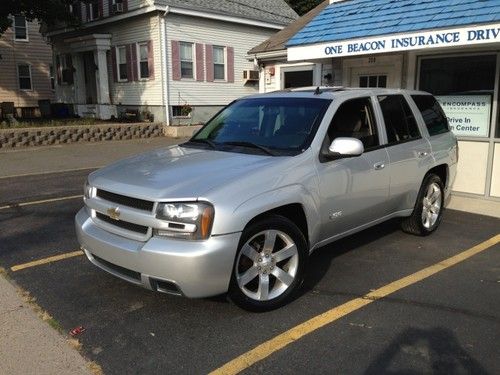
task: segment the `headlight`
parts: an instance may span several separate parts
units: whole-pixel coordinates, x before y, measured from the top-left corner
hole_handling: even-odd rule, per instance
[[[210,235],[212,225],[214,216],[214,210],[213,206],[207,203],[197,202],[189,202],[185,203],[162,203],[158,205],[156,218],[166,221],[165,225],[162,229],[158,229],[154,232],[160,236],[167,236],[195,240],[200,240],[207,239]]]

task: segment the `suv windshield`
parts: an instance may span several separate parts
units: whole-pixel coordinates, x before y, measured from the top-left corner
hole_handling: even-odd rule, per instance
[[[190,141],[187,145],[202,144],[211,148],[226,151],[255,152],[273,155],[293,155],[301,152],[308,147],[314,136],[318,126],[331,100],[312,98],[256,98],[238,100],[224,109],[203,127]]]

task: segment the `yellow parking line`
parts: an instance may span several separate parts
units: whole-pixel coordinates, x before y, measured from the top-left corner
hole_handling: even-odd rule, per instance
[[[11,267],[11,271],[14,272],[50,263],[62,260],[80,256],[84,255],[83,251],[79,250],[62,254],[45,258],[30,262],[18,265]]]
[[[396,292],[406,287],[421,281],[437,273],[455,265],[499,243],[500,241],[500,234],[465,251],[422,270],[386,285],[359,298],[354,299],[345,303],[294,327],[245,353],[212,372],[211,375],[230,374],[236,374],[246,369],[306,335],[311,333],[367,305]]]
[[[0,210],[3,210],[11,208],[21,207],[49,203],[62,201],[74,199],[81,198],[84,196],[82,195],[73,195],[75,196],[70,196],[55,198],[42,200],[27,202],[17,203],[13,203],[8,205],[0,206]]]

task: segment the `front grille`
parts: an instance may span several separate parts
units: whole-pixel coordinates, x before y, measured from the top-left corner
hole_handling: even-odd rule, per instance
[[[134,232],[140,233],[144,235],[146,235],[148,231],[148,227],[124,221],[119,220],[115,220],[106,215],[102,214],[103,213],[96,212],[96,217],[100,220],[110,224],[118,227],[124,229]]]
[[[136,280],[141,280],[141,274],[138,272],[125,268],[109,262],[99,257],[94,254],[92,254],[93,257],[96,261],[116,272],[123,275]]]
[[[114,193],[99,189],[97,189],[96,196],[105,200],[118,204],[142,210],[151,212],[153,210],[154,202],[149,201],[130,197]]]

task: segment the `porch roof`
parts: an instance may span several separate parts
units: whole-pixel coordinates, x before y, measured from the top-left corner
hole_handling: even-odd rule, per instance
[[[287,42],[287,47],[378,36],[401,33],[489,23],[500,21],[500,0],[355,0],[346,0],[332,3],[327,7],[291,39]]]

